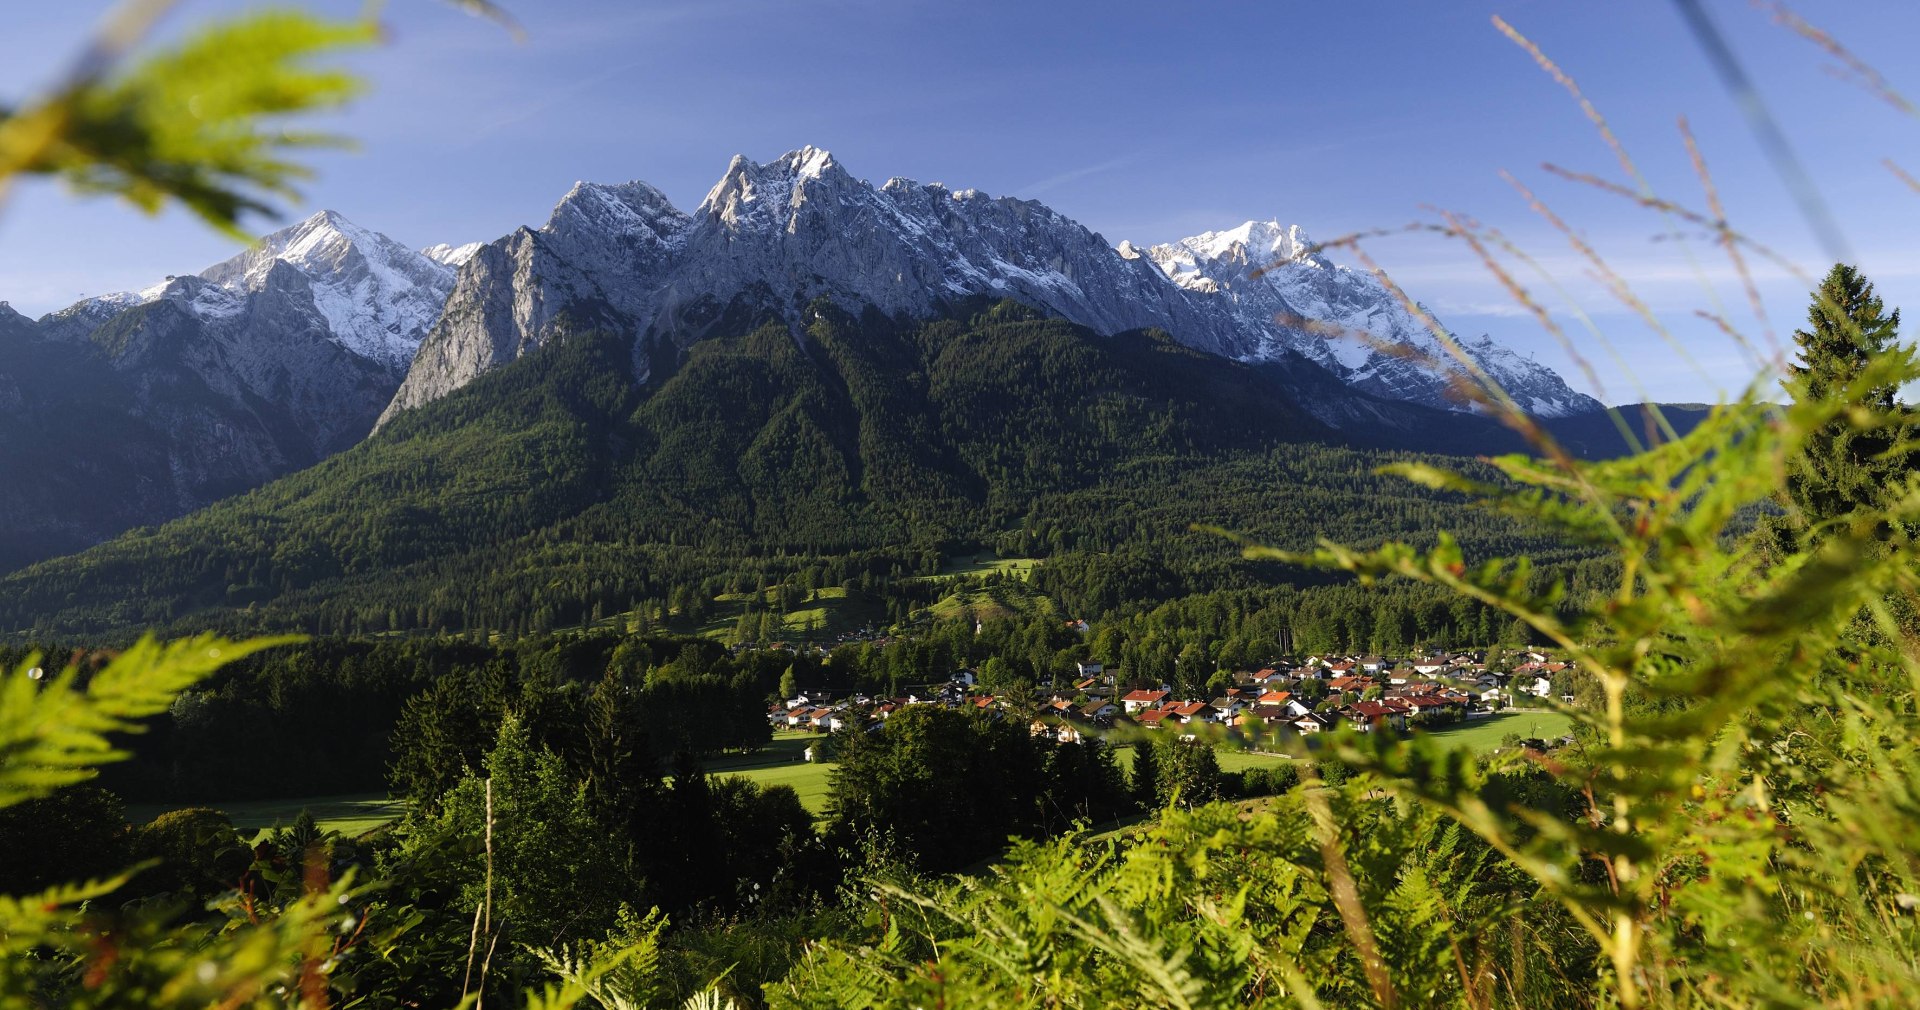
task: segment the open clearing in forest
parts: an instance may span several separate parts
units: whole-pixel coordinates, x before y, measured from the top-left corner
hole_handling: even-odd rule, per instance
[[[1560,713],[1542,709],[1505,710],[1492,715],[1429,731],[1432,736],[1449,746],[1465,745],[1477,751],[1489,752],[1499,748],[1504,737],[1509,734],[1552,741],[1570,733],[1573,725],[1570,717]]]
[[[826,742],[826,735],[802,731],[776,731],[768,747],[751,755],[728,756],[708,762],[706,768],[709,774],[720,776],[738,775],[762,786],[784,785],[794,789],[803,805],[818,820],[824,818],[829,794],[832,763],[825,761],[805,762],[803,753],[809,744]]]
[[[786,639],[809,641],[828,641],[841,634],[876,625],[884,619],[885,610],[869,595],[837,586],[830,586],[804,592],[804,600],[785,614],[774,613],[775,633]],[[740,618],[754,602],[755,592],[721,594],[714,598],[714,611],[698,632],[702,637],[731,640],[738,629]],[[778,589],[768,588],[758,591],[760,609],[770,611],[777,609]]]
[[[938,574],[928,577],[935,580],[969,576],[977,577],[995,573],[1007,574],[1023,579],[1030,579],[1033,569],[1041,563],[1039,559],[1027,558],[1003,559],[982,555],[971,557],[954,557],[945,560]]]
[[[125,810],[129,823],[144,824],[170,810],[204,807],[224,812],[237,828],[247,832],[292,825],[302,810],[310,811],[320,828],[352,836],[360,835],[398,819],[404,814],[404,803],[380,793],[368,793],[281,799],[220,802],[159,804],[129,804]]]
[[[302,809],[310,811],[322,828],[356,836],[396,820],[405,812],[403,802],[378,793],[200,804],[128,805],[127,816],[132,823],[145,823],[167,810],[202,805],[225,812],[239,829],[251,831],[292,824]],[[808,744],[825,743],[827,737],[803,731],[778,731],[766,749],[750,755],[727,756],[708,762],[707,771],[714,775],[739,775],[763,786],[784,785],[794,789],[803,805],[819,820],[826,815],[833,764],[829,761],[806,762],[802,755]],[[1569,732],[1572,724],[1568,716],[1545,710],[1511,710],[1431,732],[1433,736],[1450,745],[1464,744],[1480,752],[1496,749],[1507,734],[1554,740]],[[1221,769],[1232,772],[1272,766],[1290,759],[1276,755],[1221,748],[1217,752]],[[1116,756],[1122,768],[1131,772],[1134,746],[1121,745]]]

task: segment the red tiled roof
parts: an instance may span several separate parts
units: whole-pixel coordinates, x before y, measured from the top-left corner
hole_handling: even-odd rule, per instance
[[[1133,691],[1123,697],[1123,701],[1132,702],[1155,703],[1165,698],[1171,693],[1168,691],[1151,691],[1142,689]]]

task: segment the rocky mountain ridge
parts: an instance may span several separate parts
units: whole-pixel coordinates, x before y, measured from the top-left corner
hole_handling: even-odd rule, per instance
[[[1040,203],[894,178],[876,186],[853,176],[829,153],[809,146],[763,164],[738,155],[692,213],[646,183],[574,185],[540,228],[521,228],[493,242],[412,249],[326,210],[269,236],[225,262],[139,290],[89,298],[33,321],[0,304],[0,459],[53,475],[0,517],[0,565],[81,546],[135,525],[169,518],[341,452],[399,413],[443,397],[488,372],[569,335],[598,331],[626,349],[630,377],[643,385],[682,366],[694,344],[779,319],[802,346],[820,298],[847,310],[922,321],[987,300],[1010,299],[1106,336],[1157,328],[1189,347],[1267,370],[1275,411],[1299,410],[1358,444],[1434,446],[1446,436],[1427,408],[1461,409],[1450,388],[1461,369],[1375,278],[1328,262],[1298,228],[1260,221],[1148,248],[1109,240]],[[1543,367],[1483,337],[1464,346],[1526,408],[1546,418],[1578,416],[1599,406]],[[115,472],[132,475],[91,513],[58,505]],[[94,417],[86,426],[54,418]]]
[[[657,355],[676,357],[729,314],[774,315],[799,328],[813,299],[923,319],[970,296],[1008,297],[1105,334],[1158,327],[1191,347],[1245,362],[1301,360],[1372,396],[1448,409],[1464,409],[1451,387],[1462,368],[1376,278],[1333,264],[1315,251],[1299,228],[1258,221],[1148,249],[1108,240],[1042,204],[894,178],[877,187],[854,177],[826,151],[808,146],[762,165],[738,155],[693,213],[682,212],[647,183],[576,184],[540,229],[522,228],[479,249],[462,265],[452,293],[385,417],[445,395],[479,375],[569,332],[610,329],[631,343],[636,375],[652,375]],[[1544,367],[1483,337],[1463,345],[1527,409],[1549,418],[1600,408]],[[1322,419],[1340,427],[1347,412],[1325,407]]]
[[[323,211],[196,275],[173,276],[140,291],[93,297],[33,321],[7,308],[0,317],[0,406],[20,406],[0,414],[0,462],[40,475],[0,510],[0,564],[76,549],[135,525],[168,519],[325,458],[363,440],[401,382],[417,347],[453,285],[454,268]]]
[[[1255,357],[1271,357],[1284,350],[1296,353],[1323,367],[1354,388],[1380,397],[1451,409],[1464,406],[1451,384],[1468,373],[1442,341],[1375,276],[1335,264],[1319,253],[1300,225],[1250,221],[1228,231],[1210,232],[1143,250],[1124,241],[1118,251],[1122,257],[1151,259],[1172,282],[1224,311],[1248,332],[1260,334],[1264,341]],[[1456,338],[1457,343],[1520,405],[1536,416],[1554,418],[1599,410],[1600,403],[1572,389],[1554,371],[1487,338]]]

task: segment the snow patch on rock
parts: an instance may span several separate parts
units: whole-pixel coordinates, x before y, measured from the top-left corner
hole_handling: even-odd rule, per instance
[[[1322,256],[1299,226],[1257,220],[1142,250],[1127,243],[1120,256],[1150,258],[1170,281],[1233,318],[1233,325],[1260,336],[1249,360],[1267,359],[1291,350],[1319,363],[1353,386],[1376,395],[1455,410],[1465,409],[1453,387],[1468,370],[1434,332],[1375,276],[1334,263]],[[1553,417],[1599,409],[1600,403],[1568,387],[1554,371],[1483,338],[1461,345],[1471,359],[1515,399],[1540,416]]]

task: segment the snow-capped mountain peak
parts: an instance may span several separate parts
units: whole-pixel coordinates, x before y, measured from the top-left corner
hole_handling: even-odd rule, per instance
[[[458,246],[442,243],[433,245],[418,251],[426,258],[447,267],[456,269],[474,255],[484,244],[480,242],[470,242]]]
[[[1278,220],[1248,221],[1237,227],[1223,231],[1210,231],[1176,242],[1197,257],[1213,260],[1224,259],[1246,264],[1257,269],[1280,264],[1305,256],[1312,244],[1299,224],[1282,226]]]
[[[629,237],[649,236],[662,240],[670,240],[685,228],[690,219],[656,188],[644,182],[636,181],[622,184],[576,183],[556,205],[543,231],[559,233],[575,229],[585,229]]]
[[[734,310],[782,317],[801,335],[806,303],[824,296],[844,306],[922,318],[979,295],[1015,299],[1107,335],[1152,326],[1202,350],[1241,360],[1281,359],[1297,352],[1365,392],[1453,409],[1451,373],[1434,337],[1375,280],[1316,255],[1302,227],[1256,220],[1148,249],[1108,241],[1043,204],[892,177],[878,188],[852,175],[827,151],[810,145],[762,163],[738,154],[692,214],[683,213],[647,184],[575,184],[540,230],[522,229],[479,250],[461,267],[456,287],[386,416],[444,395],[483,373],[582,326],[629,336],[635,376],[651,375],[655,353],[698,340]],[[1535,365],[1537,401],[1550,413],[1593,403]]]
[[[1301,226],[1269,221],[1249,221],[1225,231],[1210,231],[1143,251],[1171,282],[1230,313],[1242,328],[1262,335],[1257,358],[1293,351],[1317,362],[1351,384],[1376,395],[1450,409],[1462,408],[1452,387],[1464,369],[1437,335],[1373,275],[1336,264],[1315,251]],[[1521,404],[1540,416],[1558,416],[1598,409],[1598,402],[1569,388],[1557,374],[1484,338],[1462,344],[1469,355]],[[1142,255],[1130,245],[1121,255]]]
[[[721,180],[711,189],[695,212],[696,216],[715,219],[734,231],[768,225],[793,227],[792,216],[817,192],[837,193],[850,186],[873,192],[851,178],[829,152],[809,145],[763,164],[739,155],[734,156]]]
[[[139,410],[179,438],[182,453],[168,462],[182,502],[204,502],[211,489],[246,486],[346,448],[363,438],[406,374],[418,344],[442,310],[455,278],[455,268],[347,220],[336,212],[324,211],[265,237],[230,259],[195,274],[171,276],[140,291],[89,298],[40,319],[35,328],[41,339],[85,344],[129,384]],[[175,394],[183,388],[197,391],[188,403]]]
[[[403,370],[440,312],[453,281],[453,268],[376,232],[357,226],[335,211],[323,210],[295,225],[264,237],[254,247],[199,274],[202,279],[237,293],[257,293],[268,287],[276,264],[285,263],[300,272],[310,284],[313,306],[324,318],[334,341],[353,353]]]

